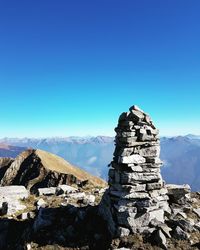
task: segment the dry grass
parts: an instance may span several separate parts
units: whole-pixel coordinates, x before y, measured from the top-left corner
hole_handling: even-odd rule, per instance
[[[92,184],[96,186],[104,187],[108,184],[105,181],[99,178],[94,176],[79,168],[70,164],[70,163],[66,161],[62,158],[60,157],[45,151],[40,150],[36,150],[35,152],[41,160],[44,167],[47,169],[61,173],[73,175],[82,181],[87,180],[89,180]]]

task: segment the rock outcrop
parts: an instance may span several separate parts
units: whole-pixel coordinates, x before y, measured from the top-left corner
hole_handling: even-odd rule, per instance
[[[0,158],[0,185],[3,186],[18,185],[22,185],[29,189],[31,192],[35,192],[38,188],[49,187],[56,187],[62,184],[75,184],[80,185],[86,183],[90,184],[94,186],[106,187],[106,182],[99,178],[95,177],[84,171],[72,165],[63,159],[57,156],[41,150],[35,150],[31,149],[23,152],[18,156],[14,159],[6,158]]]
[[[118,228],[119,235],[124,234],[128,235],[130,233],[142,232],[147,229],[151,221],[154,219],[164,223],[164,213],[169,211],[167,189],[166,189],[160,173],[160,167],[162,163],[159,157],[160,151],[158,132],[150,117],[137,107],[133,106],[129,111],[120,115],[118,125],[116,129],[116,146],[113,160],[110,165],[109,176],[109,195],[111,200],[113,217],[115,218]]]
[[[200,193],[191,193],[189,185],[181,185],[165,184],[161,177],[160,170],[162,163],[159,157],[160,149],[158,131],[149,116],[137,107],[133,106],[130,111],[121,115],[116,130],[116,145],[113,160],[109,166],[109,187],[97,188],[97,186],[106,186],[103,181],[90,175],[85,172],[73,167],[62,159],[43,151],[37,150],[29,150],[24,152],[15,159],[4,158],[0,160],[0,169],[3,174],[1,185],[9,185],[20,184],[25,186],[7,186],[0,187],[0,249],[51,249],[94,249],[98,250],[131,249],[166,249],[170,250],[179,249],[199,249],[200,243]],[[25,187],[35,192],[31,195]],[[77,183],[72,186],[65,184]],[[91,185],[83,185],[87,182]]]

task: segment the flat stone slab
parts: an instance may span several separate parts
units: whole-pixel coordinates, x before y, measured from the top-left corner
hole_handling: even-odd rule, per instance
[[[190,193],[191,188],[190,187],[188,184],[180,185],[171,184],[167,184],[166,187],[168,190],[168,194],[171,195],[177,195]]]
[[[59,185],[57,189],[59,191],[60,191],[65,194],[75,193],[78,192],[78,189],[68,185]]]
[[[3,186],[5,187],[0,187],[0,201],[3,198],[8,199],[6,198],[22,199],[28,198],[29,194],[28,190],[23,186]]]
[[[121,157],[118,158],[118,163],[127,164],[138,164],[145,163],[145,158],[139,155],[139,154],[135,154],[133,155]]]
[[[1,208],[3,204],[7,203],[7,209],[6,214],[10,216],[13,215],[19,211],[22,210],[26,209],[26,206],[21,203],[21,199],[22,200],[29,197],[29,193],[24,186],[7,186],[3,187],[0,187],[0,206]]]
[[[38,191],[39,196],[43,195],[46,196],[55,195],[56,193],[56,189],[57,191],[56,187],[50,187],[48,188],[39,188]]]

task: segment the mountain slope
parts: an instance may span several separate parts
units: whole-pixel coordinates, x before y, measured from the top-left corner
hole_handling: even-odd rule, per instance
[[[0,139],[0,141],[8,144],[22,147],[39,149],[47,151],[57,155],[67,160],[72,164],[82,168],[86,171],[96,176],[98,176],[104,179],[107,179],[107,174],[108,170],[107,166],[112,159],[114,148],[114,137],[99,136],[97,137],[77,137],[55,138],[32,139],[26,138],[19,139],[15,138],[6,138]]]
[[[78,184],[87,180],[90,185],[97,186],[105,187],[106,183],[98,177],[95,177],[81,169],[77,168],[58,156],[52,154],[41,150],[26,150],[16,157],[15,161],[11,161],[9,166],[4,164],[0,168],[4,173],[1,180],[0,184],[3,186],[12,185],[23,185],[32,191],[33,191],[40,187],[44,187],[57,186],[60,184]],[[0,158],[1,162],[5,162],[5,158]]]

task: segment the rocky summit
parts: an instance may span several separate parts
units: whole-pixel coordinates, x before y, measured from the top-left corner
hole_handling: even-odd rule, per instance
[[[158,134],[158,130],[154,125],[149,115],[146,114],[136,106],[129,108],[129,112],[123,113],[120,115],[117,128],[115,129],[116,133],[116,146],[113,160],[110,165],[109,176],[109,193],[111,201],[113,217],[116,218],[119,234],[120,235],[139,232],[146,230],[151,220],[155,219],[162,223],[164,222],[164,213],[169,211],[167,189],[160,173],[160,167],[162,163],[159,157],[160,151],[160,146]]]
[[[200,249],[200,192],[191,193],[190,186],[186,184],[181,185],[165,184],[160,173],[162,163],[159,156],[160,150],[159,132],[148,115],[137,106],[132,106],[129,111],[121,114],[116,129],[115,148],[112,161],[109,165],[108,187],[104,181],[85,172],[73,166],[59,157],[40,150],[26,150],[15,158],[0,158],[0,250],[21,250],[78,249],[111,250],[115,249],[154,250],[164,249],[171,250],[177,249],[181,250]]]

